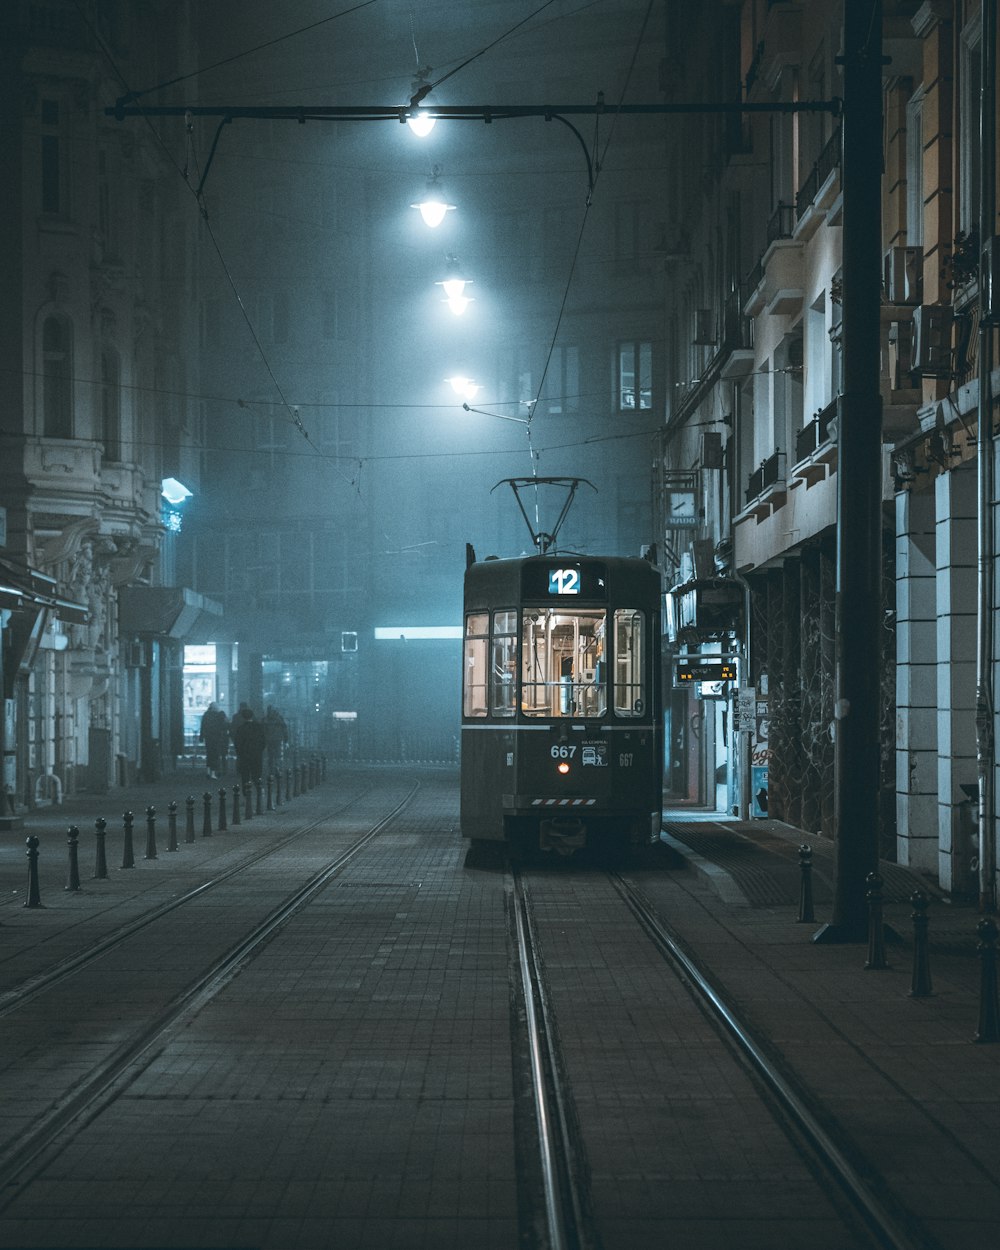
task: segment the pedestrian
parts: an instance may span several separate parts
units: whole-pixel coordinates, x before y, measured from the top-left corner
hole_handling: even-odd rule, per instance
[[[256,719],[252,710],[244,705],[233,721],[230,733],[235,749],[238,773],[243,784],[253,783],[262,777],[264,751],[266,740],[264,725]]]
[[[224,712],[218,707],[217,703],[212,701],[201,718],[199,736],[205,747],[207,777],[217,779],[224,770],[224,763],[228,750],[228,720]]]
[[[288,740],[288,732],[285,720],[274,706],[269,706],[265,711],[264,724],[269,773],[274,774],[280,769],[284,747]]]

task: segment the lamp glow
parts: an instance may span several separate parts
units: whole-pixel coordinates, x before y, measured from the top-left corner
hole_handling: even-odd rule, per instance
[[[413,133],[419,138],[423,138],[430,134],[436,123],[436,117],[421,115],[418,113],[407,116],[407,124]]]
[[[473,300],[469,297],[459,293],[448,297],[446,302],[453,314],[460,315],[464,313],[468,305]]]
[[[443,196],[439,180],[440,166],[434,166],[432,177],[428,180],[426,194],[421,200],[410,205],[419,210],[424,221],[429,227],[434,228],[440,225],[449,211],[453,211],[457,207],[447,202]]]
[[[464,375],[454,375],[445,379],[452,387],[456,394],[462,396],[467,400],[474,399],[482,388],[471,378]]]

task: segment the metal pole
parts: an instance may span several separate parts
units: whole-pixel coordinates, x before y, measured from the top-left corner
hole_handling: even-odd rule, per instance
[[[813,938],[825,942],[862,942],[867,937],[866,878],[878,868],[879,742],[882,502],[881,497],[880,294],[882,134],[882,0],[848,0],[845,6],[844,44],[843,191],[843,318],[844,388],[838,421],[834,808],[837,867],[833,917]]]
[[[977,740],[979,904],[980,911],[991,913],[997,910],[996,797],[995,790],[995,710],[993,692],[995,657],[993,638],[995,598],[993,504],[995,493],[992,376],[995,327],[991,319],[998,311],[989,307],[986,274],[980,271],[979,380],[977,452],[978,535],[976,736]],[[981,246],[995,234],[996,119],[995,54],[997,26],[995,4],[987,3],[982,6],[981,64],[980,174],[979,235]]]

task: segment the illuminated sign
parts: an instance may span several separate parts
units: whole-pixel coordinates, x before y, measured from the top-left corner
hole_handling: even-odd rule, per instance
[[[548,578],[548,589],[550,595],[579,595],[581,590],[581,577],[579,567],[550,568]]]
[[[702,657],[693,657],[675,659],[674,684],[680,686],[703,682],[720,682],[737,680],[737,666],[735,658],[714,656]]]

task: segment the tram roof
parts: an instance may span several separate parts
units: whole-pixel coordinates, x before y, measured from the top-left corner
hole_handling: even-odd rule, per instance
[[[556,569],[601,569],[607,581],[607,592],[604,596],[580,595],[583,601],[612,598],[620,601],[623,595],[642,593],[648,602],[649,596],[658,596],[662,587],[661,572],[648,561],[640,557],[596,556],[560,553],[512,558],[490,558],[475,562],[467,568],[465,576],[466,600],[474,599],[485,605],[505,602],[512,605],[526,599],[537,601],[544,597],[536,593],[525,593],[525,570],[541,568]]]

